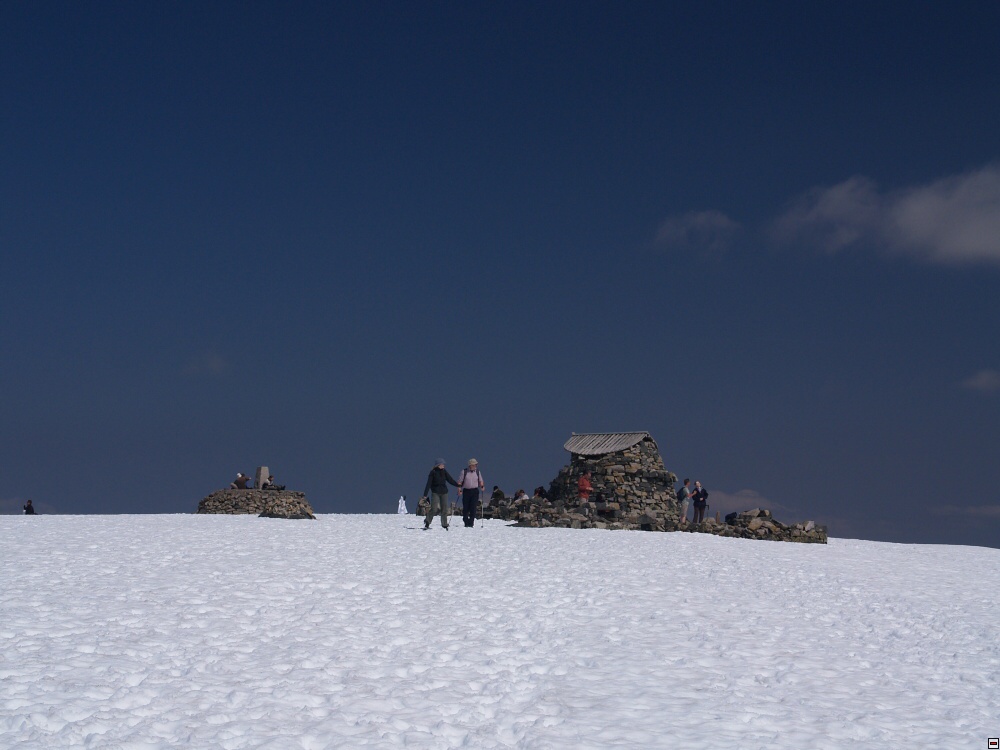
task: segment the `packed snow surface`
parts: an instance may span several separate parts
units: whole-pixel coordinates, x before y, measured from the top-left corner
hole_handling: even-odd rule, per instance
[[[134,516],[0,517],[0,746],[7,748],[326,748],[330,747],[485,748],[983,748],[1000,733],[1000,551],[987,548],[903,545],[835,539],[825,546],[730,539],[679,533],[511,528],[498,520],[479,527],[423,530],[414,515],[322,516],[316,521],[290,521],[242,516]]]

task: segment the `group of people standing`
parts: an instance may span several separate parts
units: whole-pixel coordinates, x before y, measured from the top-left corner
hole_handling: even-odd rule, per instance
[[[686,519],[686,504],[691,501],[693,509],[693,517],[692,522],[698,524],[703,521],[707,505],[708,492],[704,489],[699,481],[695,481],[693,490],[689,487],[691,479],[685,478],[682,487],[677,493],[678,500],[681,504]]]
[[[465,469],[463,469],[458,480],[454,479],[446,469],[444,459],[437,459],[428,476],[423,495],[430,499],[430,506],[425,517],[424,528],[428,530],[435,515],[440,514],[442,528],[449,529],[449,520],[448,485],[456,486],[461,494],[463,511],[463,520],[465,527],[475,526],[476,513],[481,494],[486,487],[476,459],[472,458]]]

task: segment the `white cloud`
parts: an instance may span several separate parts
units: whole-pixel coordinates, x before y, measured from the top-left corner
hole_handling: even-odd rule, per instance
[[[706,211],[690,212],[669,217],[659,227],[654,242],[657,247],[673,250],[699,250],[717,253],[727,249],[741,228],[740,224],[716,209]]]
[[[982,370],[962,381],[961,386],[967,389],[985,393],[990,393],[1000,391],[1000,371],[988,370]]]
[[[889,252],[928,262],[946,264],[1000,264],[1000,166],[990,165],[979,170],[900,190],[880,193],[875,183],[865,177],[856,176],[837,185],[813,189],[802,196],[773,224],[773,236],[783,243],[804,242],[832,252],[856,245],[874,246]]]
[[[189,362],[181,371],[183,375],[192,376],[205,375],[219,377],[228,369],[228,362],[221,356],[213,352],[209,352]]]

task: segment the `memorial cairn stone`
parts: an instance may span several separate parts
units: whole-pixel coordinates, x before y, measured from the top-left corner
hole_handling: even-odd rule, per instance
[[[231,515],[252,514],[267,518],[296,519],[315,519],[315,514],[304,493],[295,491],[260,489],[223,489],[212,493],[200,501],[197,514],[227,514]],[[259,488],[262,474],[265,480],[269,474],[267,467],[257,467],[255,487]]]
[[[573,434],[564,446],[571,455],[571,460],[550,484],[549,497],[545,499],[534,497],[512,502],[507,499],[486,510],[486,517],[516,521],[515,526],[646,530],[651,531],[685,531],[741,538],[812,543],[827,543],[827,529],[811,521],[789,525],[779,523],[767,509],[755,509],[727,515],[724,523],[710,517],[696,525],[688,522],[675,493],[676,475],[666,469],[656,443],[649,432]],[[578,482],[585,471],[590,471],[592,491],[587,499],[579,497]]]

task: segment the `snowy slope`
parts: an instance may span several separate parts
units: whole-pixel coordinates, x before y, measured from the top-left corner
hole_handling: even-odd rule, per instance
[[[486,748],[981,748],[1000,732],[999,550],[985,548],[899,545],[834,539],[826,546],[725,539],[702,535],[510,528],[499,522],[423,532],[414,516],[323,516],[312,522],[217,516],[0,517],[0,747],[192,748],[459,747]]]

